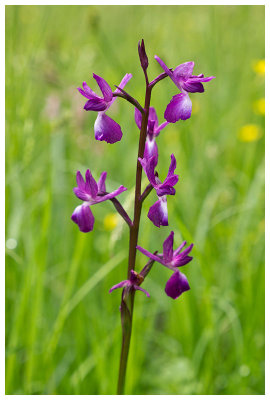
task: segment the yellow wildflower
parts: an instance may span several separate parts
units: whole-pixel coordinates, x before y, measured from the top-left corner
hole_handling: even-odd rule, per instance
[[[254,62],[253,66],[253,70],[254,70],[256,74],[263,76],[265,75],[265,60],[263,59],[259,60],[258,60]]]
[[[261,129],[258,125],[252,124],[248,124],[241,127],[238,133],[238,137],[240,141],[246,142],[250,142],[258,140],[262,135],[262,133]]]
[[[118,219],[118,217],[116,213],[110,213],[106,215],[104,219],[104,226],[105,230],[110,231],[114,229],[117,225]]]
[[[253,109],[256,114],[265,115],[265,98],[263,98],[256,100],[253,104]]]

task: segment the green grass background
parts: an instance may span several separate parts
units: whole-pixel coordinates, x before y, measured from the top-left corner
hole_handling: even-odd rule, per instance
[[[156,200],[153,192],[145,202],[139,239],[139,244],[151,251],[159,250],[170,231],[174,229],[176,246],[184,239],[195,244],[192,263],[182,269],[190,281],[191,290],[175,301],[165,295],[164,286],[171,273],[160,265],[155,265],[143,286],[151,293],[150,300],[140,292],[136,297],[134,324],[126,387],[126,394],[264,394],[264,139],[246,143],[238,140],[237,133],[244,124],[254,123],[264,130],[264,117],[253,113],[252,102],[264,96],[264,79],[252,70],[253,60],[264,59],[264,6],[6,6],[6,239],[13,238],[18,242],[15,249],[6,248],[6,394],[115,394],[121,338],[119,307],[121,292],[107,293],[110,287],[126,277],[128,229],[120,220],[113,231],[104,228],[104,217],[115,211],[110,202],[92,207],[96,219],[93,233],[82,234],[69,217],[79,202],[73,193],[76,170],[90,168],[96,178],[104,170],[108,171],[108,190],[124,185],[130,190],[119,197],[131,214],[138,138],[133,107],[119,98],[108,114],[122,125],[124,134],[121,142],[111,146],[94,140],[93,125],[97,114],[83,111],[84,99],[75,89],[85,80],[96,90],[92,72],[102,75],[113,88],[128,71],[134,76],[125,89],[143,103],[144,81],[137,54],[137,42],[144,37],[150,62],[149,73],[152,79],[162,71],[153,57],[156,53],[171,67],[190,60],[195,60],[195,74],[215,75],[216,79],[205,85],[205,94],[191,94],[195,109],[190,120],[169,125],[158,138],[160,153],[158,170],[164,180],[172,151],[177,159],[177,172],[180,176],[175,197],[168,197],[169,227],[157,228],[146,217],[149,206]],[[154,89],[152,100],[162,123],[165,107],[178,89],[167,78]],[[139,253],[136,264],[139,271],[147,260]]]

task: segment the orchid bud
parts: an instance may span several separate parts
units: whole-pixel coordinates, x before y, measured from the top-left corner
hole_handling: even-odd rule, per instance
[[[146,71],[146,68],[147,70],[149,64],[148,62],[148,58],[146,54],[144,43],[144,41],[142,38],[141,45],[139,41],[138,46],[138,51],[141,64],[143,70]]]

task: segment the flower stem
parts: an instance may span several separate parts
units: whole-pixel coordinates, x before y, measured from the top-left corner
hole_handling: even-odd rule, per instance
[[[129,350],[131,336],[134,301],[135,292],[133,291],[128,292],[124,296],[125,289],[124,289],[122,298],[121,307],[122,335],[122,343],[119,373],[117,394],[120,395],[124,394],[125,379]],[[136,254],[136,248],[138,239],[141,211],[143,200],[141,196],[141,189],[142,167],[137,158],[136,179],[134,209],[134,219],[132,225],[130,228],[129,253],[128,271],[127,272],[128,278],[132,269],[135,270]],[[144,113],[142,113],[142,119],[138,152],[138,157],[143,158],[147,133],[147,127],[151,95],[151,88],[148,83],[148,79],[146,79],[146,88],[144,109]]]

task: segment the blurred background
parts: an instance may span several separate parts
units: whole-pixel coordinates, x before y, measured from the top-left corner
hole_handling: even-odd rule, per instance
[[[130,189],[119,197],[131,215],[134,190],[138,136],[133,107],[119,98],[107,114],[122,125],[123,140],[113,145],[95,141],[93,129],[96,113],[83,111],[85,100],[75,89],[85,80],[94,91],[98,88],[92,77],[93,72],[103,77],[112,86],[120,82],[125,73],[133,73],[133,78],[125,89],[142,103],[144,96],[144,79],[137,54],[137,43],[143,37],[150,62],[149,73],[151,80],[162,71],[153,55],[158,54],[171,68],[190,60],[195,60],[194,74],[214,75],[217,79],[205,84],[205,93],[191,94],[193,109],[191,120],[168,125],[157,138],[160,154],[158,170],[162,180],[166,177],[172,151],[177,159],[177,172],[180,176],[175,197],[168,197],[169,226],[158,229],[145,216],[156,198],[153,192],[145,202],[139,244],[151,251],[159,250],[171,230],[175,230],[175,246],[183,240],[195,243],[193,262],[182,269],[189,279],[191,290],[175,301],[165,295],[164,286],[171,273],[160,265],[155,265],[143,286],[151,295],[150,300],[141,293],[137,293],[126,389],[126,394],[264,394],[264,6],[6,6],[6,394],[115,394],[121,341],[119,305],[121,292],[108,293],[109,287],[126,278],[128,231],[109,201],[92,207],[96,219],[93,233],[82,234],[69,217],[80,202],[73,194],[76,171],[90,168],[96,179],[104,169],[108,171],[107,189],[112,190],[122,184]],[[152,104],[157,110],[160,123],[164,120],[164,109],[178,89],[166,78],[153,91]],[[138,253],[137,270],[141,269],[148,260]]]

